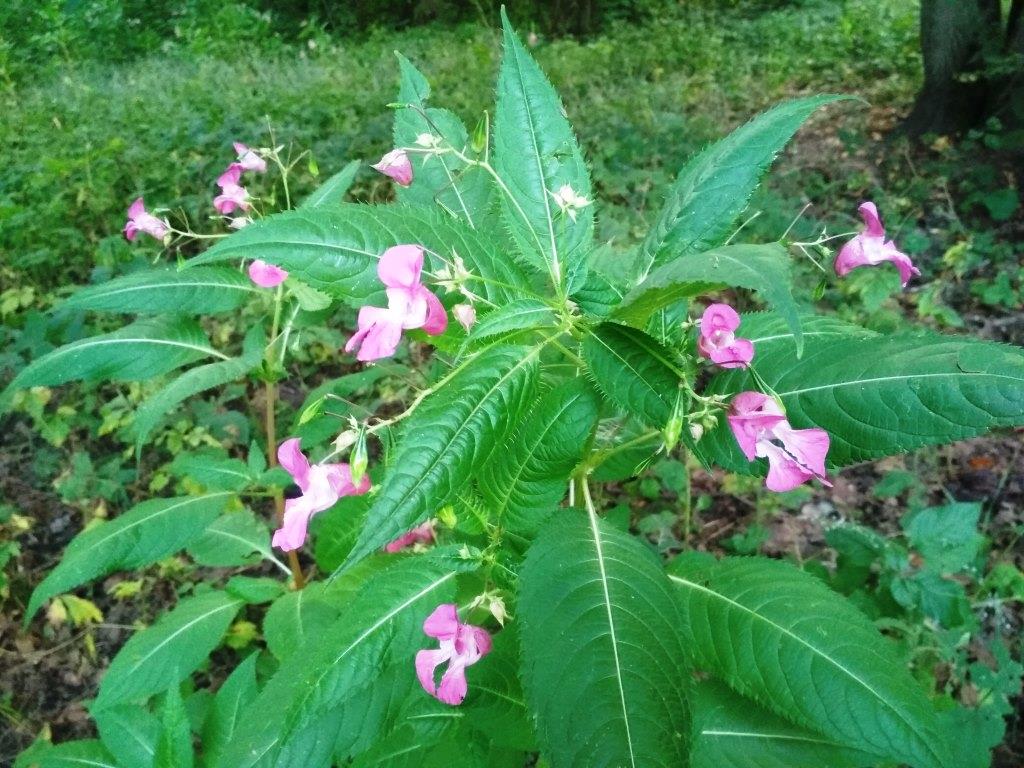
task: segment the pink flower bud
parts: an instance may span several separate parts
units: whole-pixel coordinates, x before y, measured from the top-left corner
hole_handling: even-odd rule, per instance
[[[413,181],[413,168],[406,152],[400,149],[395,149],[385,154],[378,163],[370,166],[392,179],[401,186],[408,187]]]
[[[474,307],[470,304],[457,304],[452,308],[452,312],[455,318],[468,334],[476,321],[476,312]]]

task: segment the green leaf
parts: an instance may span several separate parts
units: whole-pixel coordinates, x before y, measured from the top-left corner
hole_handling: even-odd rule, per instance
[[[910,451],[925,445],[943,443],[977,436],[997,427],[1024,424],[1024,352],[1007,345],[932,334],[902,334],[894,336],[838,339],[825,337],[808,340],[803,358],[794,362],[789,345],[756,346],[754,363],[758,373],[780,397],[793,427],[822,427],[831,437],[828,460],[834,467]],[[699,444],[706,456],[729,468],[743,469],[747,466],[727,426],[722,423]],[[747,371],[732,371],[718,374],[708,388],[713,393],[733,393],[756,388]]]
[[[70,542],[60,562],[33,591],[25,617],[26,623],[45,601],[56,595],[117,570],[129,570],[153,563],[184,547],[200,535],[206,527],[218,517],[232,493],[221,492],[199,496],[149,500],[141,503],[110,521],[95,525],[82,532]]]
[[[466,699],[459,708],[466,713],[466,721],[469,726],[478,731],[490,742],[506,748],[534,751],[536,747],[532,724],[519,682],[519,660],[521,654],[517,631],[514,624],[505,628],[494,636],[492,649],[486,658],[486,663],[479,664],[479,671],[473,669],[473,680]]]
[[[118,765],[99,741],[91,739],[67,742],[55,745],[44,741],[37,742],[19,756],[14,764],[15,768],[84,768],[124,768]]]
[[[481,224],[494,192],[494,184],[489,174],[482,167],[470,166],[450,153],[430,156],[420,152],[408,152],[413,169],[413,181],[409,187],[396,186],[396,195],[399,201],[421,206],[438,206],[474,227]],[[399,108],[394,115],[394,143],[396,147],[416,147],[419,135],[428,134],[443,140],[443,144],[461,152],[471,154],[468,133],[461,120],[449,110],[427,107],[431,89],[425,78],[408,59],[397,52],[400,69],[399,103],[412,106]]]
[[[103,677],[96,703],[97,709],[128,702],[139,701],[172,688],[192,673],[217,646],[242,604],[241,600],[223,592],[211,591],[198,596],[182,599],[174,609],[161,617],[151,626],[135,634],[120,650]]]
[[[307,197],[299,206],[299,210],[306,210],[322,208],[328,208],[341,204],[346,193],[351,186],[358,171],[362,164],[360,160],[352,160],[340,171],[332,176]]]
[[[527,278],[507,257],[501,243],[440,211],[403,205],[378,206],[343,204],[335,209],[296,210],[273,215],[240,230],[190,261],[189,266],[241,259],[259,259],[281,266],[307,285],[357,307],[378,302],[384,306],[384,287],[377,277],[377,261],[385,250],[394,245],[416,243],[428,250],[424,268],[435,273],[445,267],[440,257],[451,260],[454,254],[462,258],[471,274],[483,279],[468,279],[467,284],[470,290],[499,305],[519,296],[519,286],[527,285]]]
[[[232,567],[252,564],[262,559],[274,559],[270,546],[270,535],[266,523],[256,517],[252,511],[246,509],[241,511],[224,514],[207,527],[202,535],[188,545],[187,552],[197,564],[212,567]]]
[[[949,765],[948,751],[933,710],[921,686],[910,675],[890,644],[859,611],[815,577],[784,563],[758,558],[729,558],[710,564],[686,558],[669,565],[671,581],[676,585],[684,617],[683,634],[698,666],[717,676],[741,694],[757,700],[793,722],[856,749],[920,768],[941,768]]]
[[[977,531],[982,506],[978,503],[952,503],[943,506],[924,509],[908,515],[901,523],[911,545],[924,558],[923,568],[940,573],[955,573],[969,567],[977,559],[985,538]]]
[[[641,280],[654,268],[680,256],[706,251],[722,244],[732,232],[733,227],[763,175],[776,156],[808,117],[821,106],[846,97],[832,95],[821,95],[786,101],[760,115],[695,156],[683,167],[668,193],[665,205],[641,248],[639,270]]]
[[[786,321],[796,340],[798,357],[802,351],[802,339],[797,305],[791,290],[791,260],[785,248],[777,243],[761,245],[730,245],[697,254],[687,255],[675,259],[654,270],[645,280],[626,295],[613,315],[616,319],[641,328],[652,313],[681,300],[696,296],[717,285],[746,288],[757,291]]]
[[[576,193],[592,200],[590,180],[582,154],[557,94],[539,67],[520,42],[503,9],[502,16],[504,53],[498,77],[494,137],[494,166],[511,194],[502,194],[501,201],[507,227],[525,258],[543,272],[560,274],[560,282],[580,266],[593,238],[593,203],[579,210],[574,220],[560,211],[553,196],[565,184]]]
[[[237,491],[245,488],[253,482],[246,463],[240,459],[227,457],[222,451],[205,450],[194,452],[179,453],[168,467],[171,474],[180,478],[187,478],[211,490]]]
[[[133,705],[123,705],[98,710],[92,715],[104,746],[122,767],[150,768],[153,764],[160,725],[159,720],[146,709]]]
[[[244,710],[234,738],[218,763],[219,768],[249,768],[254,765],[273,764],[275,754],[303,727],[336,708],[343,702],[356,706],[359,702],[349,698],[353,691],[376,680],[386,659],[399,660],[408,665],[408,675],[414,674],[410,660],[425,643],[421,623],[439,603],[450,602],[454,595],[456,571],[427,557],[393,558],[386,568],[375,572],[372,578],[365,581],[339,619],[285,659],[253,704]]]
[[[130,274],[79,290],[59,307],[63,309],[88,310],[123,313],[154,314],[182,314],[201,315],[228,312],[236,309],[259,292],[247,276],[235,268],[221,267],[208,267],[185,272],[172,268],[163,268]]]
[[[266,340],[262,327],[257,325],[251,328],[244,339],[242,357],[207,364],[190,369],[147,398],[136,412],[132,428],[135,439],[136,455],[140,455],[142,448],[153,429],[169,414],[175,413],[182,402],[199,393],[236,381],[260,364]]]
[[[794,725],[761,707],[753,700],[742,697],[717,681],[707,680],[695,686],[693,700],[696,740],[692,756],[692,768],[852,768],[863,768],[878,762],[873,756],[851,749],[820,734]]]
[[[528,704],[535,717],[541,752],[554,768],[606,766],[687,766],[691,723],[685,694],[690,673],[680,630],[681,620],[672,589],[654,554],[637,540],[591,515],[565,509],[538,533],[520,572],[518,602],[523,664],[522,679]]]
[[[526,418],[500,449],[495,451],[481,468],[477,485],[493,524],[529,538],[535,533],[537,528],[565,496],[569,475],[582,457],[598,417],[599,403],[591,389],[581,379],[575,379],[543,395],[529,407]]]
[[[551,307],[539,300],[526,298],[513,301],[490,312],[484,316],[474,325],[467,341],[472,344],[481,340],[502,334],[526,329],[543,328],[551,329],[557,325],[557,317]]]
[[[263,626],[264,636],[268,649],[277,658],[282,661],[291,655],[306,642],[321,636],[338,619],[340,608],[326,595],[323,582],[310,584],[306,588],[287,593],[273,602],[266,615]]]
[[[12,391],[38,386],[53,386],[76,380],[97,381],[134,381],[152,378],[207,356],[213,356],[227,361],[227,356],[212,348],[202,330],[194,321],[177,318],[143,319],[114,332],[80,340],[58,348],[35,360],[20,372],[0,395],[0,403],[4,402]]]
[[[316,516],[312,522],[312,533],[315,557],[319,569],[326,573],[332,572],[343,563],[355,544],[366,519],[366,515],[370,505],[370,498],[366,496],[349,496],[341,499],[330,509]]]
[[[587,365],[592,379],[599,389],[611,402],[650,425],[661,429],[671,418],[679,390],[680,375],[674,365],[672,353],[642,331],[614,323],[603,323],[592,330],[582,343],[583,358]]]
[[[446,503],[461,486],[468,482],[479,463],[504,436],[533,393],[541,347],[528,348],[500,346],[481,352],[461,365],[440,388],[424,400],[404,423],[403,435],[356,544],[341,568],[345,568],[381,547],[424,519]]]
[[[154,768],[193,768],[193,751],[189,720],[177,685],[172,685],[165,695],[161,717],[161,730],[156,746]]]
[[[210,714],[204,726],[202,742],[206,765],[215,765],[218,758],[231,742],[239,726],[241,713],[258,695],[258,689],[256,675],[256,663],[259,657],[259,653],[252,653],[235,668],[216,693]]]

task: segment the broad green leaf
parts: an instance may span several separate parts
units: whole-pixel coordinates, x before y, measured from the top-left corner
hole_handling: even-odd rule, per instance
[[[149,500],[141,503],[110,521],[97,524],[82,532],[70,542],[60,562],[33,591],[25,617],[27,622],[45,601],[68,590],[117,570],[130,570],[154,563],[185,546],[199,536],[219,516],[232,493],[222,492],[199,496]]]
[[[537,299],[528,298],[513,301],[490,312],[481,318],[472,328],[467,342],[472,343],[498,335],[527,329],[542,328],[554,328],[558,321],[555,313],[550,306]]]
[[[259,291],[247,276],[233,267],[207,267],[186,272],[164,268],[130,274],[79,290],[60,306],[64,309],[89,310],[110,312],[148,314],[182,314],[203,315],[232,311],[257,295]]]
[[[313,641],[334,624],[339,615],[340,607],[325,592],[323,582],[310,584],[302,590],[289,592],[274,601],[264,618],[263,631],[268,650],[282,662],[304,644]]]
[[[481,224],[494,192],[493,180],[482,167],[470,166],[450,153],[429,156],[419,151],[409,151],[408,155],[413,168],[413,181],[409,187],[396,186],[396,195],[399,201],[421,206],[438,205],[474,228]],[[427,107],[431,89],[427,81],[411,62],[399,53],[400,79],[398,102],[407,106],[396,109],[394,124],[394,143],[396,147],[424,148],[416,144],[421,135],[427,134],[443,140],[443,145],[471,155],[467,130],[460,119],[448,110]]]
[[[356,705],[349,694],[377,679],[381,665],[388,660],[403,660],[410,676],[414,674],[411,660],[426,641],[422,631],[422,622],[439,603],[450,602],[454,595],[456,571],[427,557],[411,558],[393,558],[386,568],[375,573],[371,579],[364,581],[339,619],[285,659],[252,705],[244,710],[233,740],[217,764],[218,768],[249,768],[255,765],[275,765],[274,757],[302,728],[345,702]]]
[[[352,692],[345,703],[340,706],[342,724],[336,735],[334,753],[336,763],[347,766],[349,760],[365,753],[395,728],[407,714],[407,705],[412,702],[423,703],[432,700],[424,695],[417,679],[409,673],[408,662],[400,660],[388,665],[368,684]]]
[[[691,298],[719,285],[746,288],[756,291],[784,318],[795,337],[798,356],[803,348],[797,304],[791,292],[791,259],[782,244],[775,243],[762,245],[731,245],[704,252],[681,256],[654,270],[646,279],[627,294],[612,314],[616,319],[641,328],[652,313],[681,300]]]
[[[340,566],[345,560],[355,544],[366,519],[366,515],[370,505],[370,498],[366,496],[351,496],[342,498],[333,508],[318,515],[313,519],[311,533],[314,544],[314,555],[319,569],[325,573],[330,573]]]
[[[924,509],[909,514],[901,523],[911,545],[923,557],[923,568],[940,573],[955,573],[969,567],[977,559],[985,538],[977,531],[982,504],[960,502]]]
[[[822,95],[783,102],[734,131],[730,135],[700,152],[683,167],[668,193],[664,207],[644,242],[640,252],[639,275],[642,280],[652,269],[678,257],[711,249],[724,243],[764,173],[777,155],[807,118],[820,107],[845,97],[830,95]]]
[[[620,419],[602,421],[596,433],[595,450],[600,452],[600,462],[593,471],[593,478],[600,482],[613,482],[634,477],[646,467],[663,445],[663,435],[658,431],[649,429],[632,418]]]
[[[328,208],[341,204],[346,193],[353,183],[355,176],[362,164],[360,160],[351,160],[344,168],[324,182],[299,205],[299,209],[306,210],[321,208]]]
[[[58,348],[35,360],[19,373],[0,396],[1,404],[12,391],[38,386],[53,386],[76,380],[96,381],[101,380],[132,381],[149,379],[205,357],[230,358],[211,347],[203,331],[194,321],[177,318],[143,319],[114,332],[80,340]]]
[[[149,435],[158,423],[169,414],[175,413],[182,402],[197,394],[239,380],[260,364],[266,339],[261,326],[256,325],[248,332],[244,341],[241,357],[219,362],[210,363],[190,369],[147,398],[137,411],[131,428],[135,438],[136,453],[138,456]]]
[[[564,510],[540,531],[524,562],[519,579],[518,616],[522,645],[522,681],[530,709],[535,718],[541,753],[554,768],[616,766],[676,768],[688,764],[691,725],[686,691],[690,675],[678,607],[670,585],[655,555],[638,540],[579,510]]]
[[[91,712],[104,746],[122,767],[136,766],[140,768],[150,768],[153,764],[160,725],[159,720],[146,709],[133,705],[121,705]]]
[[[14,768],[88,768],[125,768],[118,764],[98,740],[89,739],[62,743],[57,745],[42,741],[37,742],[19,756],[14,764]]]
[[[765,709],[753,700],[742,697],[717,681],[707,680],[694,687],[693,702],[696,738],[692,758],[693,768],[832,768],[863,768],[876,764],[878,758],[849,748],[818,733],[794,725]]]
[[[511,623],[494,636],[492,650],[487,656],[487,664],[479,664],[479,671],[473,669],[473,680],[466,699],[460,707],[465,714],[466,723],[494,744],[507,748],[534,751],[536,747],[533,728],[519,680],[520,643],[515,625]]]
[[[796,352],[796,342],[793,329],[786,318],[775,312],[754,312],[742,314],[739,335],[750,340],[755,348],[755,361],[758,356],[785,350],[793,356]],[[804,314],[799,316],[798,321],[802,338],[816,344],[832,343],[851,338],[877,337],[878,333],[828,315]]]
[[[235,668],[216,693],[209,716],[204,726],[202,739],[205,764],[214,766],[218,757],[232,741],[235,731],[239,726],[241,712],[259,695],[256,676],[256,664],[259,657],[259,653],[252,653]]]
[[[839,339],[827,337],[808,339],[803,359],[796,361],[788,344],[756,347],[754,363],[757,372],[779,397],[794,428],[821,427],[830,434],[829,463],[835,466],[911,451],[917,448],[977,436],[999,426],[1024,424],[1024,352],[1007,345],[932,334],[902,334],[894,336]],[[703,439],[699,446],[708,458],[729,468],[742,469],[748,467],[726,425],[721,425]],[[733,393],[756,388],[747,371],[732,371],[717,375],[708,389],[712,393]]]
[[[169,689],[190,675],[217,646],[242,604],[241,600],[223,592],[212,591],[196,596],[182,599],[174,609],[161,617],[151,626],[135,634],[120,650],[103,677],[96,703],[97,709],[124,703],[138,701]]]
[[[440,388],[424,400],[404,423],[402,436],[378,493],[367,515],[366,523],[343,568],[370,554],[435,512],[462,486],[468,482],[480,462],[503,438],[533,393],[541,347],[528,348],[500,346],[486,350],[463,363]]]
[[[503,57],[499,72],[494,130],[494,166],[508,189],[500,198],[506,224],[524,257],[543,272],[557,275],[561,283],[580,266],[593,237],[593,203],[576,212],[575,220],[560,211],[554,196],[566,184],[576,193],[592,201],[590,180],[582,154],[557,94],[539,67],[520,42],[503,9]]]
[[[584,314],[601,318],[607,317],[623,298],[623,293],[604,276],[595,270],[590,268],[583,284],[572,292],[571,298],[579,307]]]
[[[738,692],[771,708],[775,713],[848,746],[919,768],[941,768],[949,765],[948,751],[933,710],[921,686],[913,679],[891,645],[857,609],[815,577],[784,563],[760,558],[728,558],[716,564],[682,558],[669,565],[670,579],[676,587],[683,613],[685,641],[698,666],[714,674]]]
[[[498,305],[519,297],[519,287],[527,284],[527,278],[508,257],[501,243],[438,210],[402,205],[378,206],[343,204],[336,208],[292,211],[273,215],[240,230],[188,263],[194,265],[242,259],[259,259],[281,266],[308,285],[355,307],[377,302],[385,307],[384,287],[377,277],[377,260],[388,247],[401,244],[419,244],[427,250],[425,269],[434,274],[456,255],[462,259],[471,274],[484,279],[468,279],[467,288]]]
[[[179,453],[168,467],[171,474],[179,478],[186,478],[211,490],[239,491],[254,482],[246,463],[240,459],[227,457],[223,451],[200,451]]]
[[[278,578],[237,575],[230,578],[225,585],[225,590],[233,596],[238,598],[249,604],[257,605],[271,602],[287,592],[287,586]]]
[[[256,517],[252,511],[246,509],[240,511],[226,513],[209,525],[202,534],[188,545],[187,552],[197,564],[214,567],[230,567],[254,564],[262,558],[274,559],[270,546],[270,534],[266,523]]]
[[[193,751],[189,720],[177,685],[172,685],[165,694],[161,716],[161,727],[155,750],[154,768],[193,768]]]
[[[662,428],[671,418],[679,390],[681,376],[675,366],[672,353],[644,332],[614,323],[603,323],[592,330],[582,343],[583,357],[593,381],[606,398],[628,413],[655,427]]]
[[[582,457],[598,416],[599,403],[591,389],[581,379],[575,379],[543,395],[531,405],[524,420],[501,448],[495,451],[481,468],[477,484],[493,524],[529,538],[565,496],[569,475]]]

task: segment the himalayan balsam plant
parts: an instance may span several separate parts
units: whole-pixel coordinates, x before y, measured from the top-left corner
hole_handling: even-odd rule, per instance
[[[897,269],[905,285],[918,271],[887,235],[875,204],[861,203],[864,231],[806,242],[734,243],[739,216],[772,160],[812,112],[842,97],[824,95],[783,102],[694,156],[680,171],[650,232],[634,252],[599,259],[594,220],[598,210],[584,158],[558,97],[506,21],[496,107],[471,133],[453,113],[427,104],[431,89],[417,68],[401,56],[393,148],[373,167],[395,183],[396,204],[360,205],[341,202],[359,164],[352,164],[293,208],[281,150],[238,145],[212,203],[228,232],[185,264],[133,274],[77,291],[66,307],[139,317],[123,328],[59,348],[29,364],[5,392],[71,381],[157,380],[132,426],[140,457],[157,427],[188,398],[235,381],[245,384],[266,430],[241,459],[182,454],[172,465],[188,495],[151,499],[81,532],[31,597],[26,622],[53,598],[109,574],[148,566],[182,550],[214,576],[128,640],[109,666],[89,707],[99,738],[54,745],[41,740],[20,758],[23,766],[432,766],[671,767],[908,765],[918,768],[987,764],[988,756],[955,726],[958,709],[938,706],[872,622],[819,579],[781,561],[683,552],[665,566],[644,541],[602,515],[600,484],[634,476],[658,453],[764,478],[771,492],[829,482],[846,465],[970,437],[1024,421],[1024,354],[1009,346],[911,329],[887,336],[818,314],[793,295],[792,263],[836,245],[836,280],[852,269]],[[288,358],[338,302],[358,310],[356,326],[339,356],[353,372],[315,388],[285,430],[279,422],[279,382],[291,372]],[[260,638],[222,683],[200,670],[239,617],[262,622]],[[149,245],[192,238],[140,198],[130,205],[125,237]],[[406,403],[382,412],[345,405],[387,376],[408,383]],[[210,340],[197,318],[242,311],[250,321],[243,338]],[[286,211],[267,211],[253,184],[282,173]],[[728,287],[753,292],[770,310],[741,315],[720,298]],[[409,341],[434,347],[430,364],[413,370],[390,359]]]

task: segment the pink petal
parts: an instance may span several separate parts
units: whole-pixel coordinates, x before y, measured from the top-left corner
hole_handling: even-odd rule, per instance
[[[713,362],[724,368],[743,368],[749,365],[754,355],[754,348],[752,342],[747,339],[738,338],[728,345],[724,347],[710,349],[708,356]]]
[[[304,494],[309,490],[309,481],[310,465],[308,459],[300,450],[301,438],[291,438],[282,442],[278,450],[278,462],[292,477]]]
[[[143,197],[138,197],[129,207],[127,213],[129,219],[134,219],[145,213],[144,201]]]
[[[854,237],[843,246],[838,253],[834,262],[834,268],[837,275],[841,277],[846,275],[854,268],[872,263],[866,252],[865,245],[866,235],[862,233]]]
[[[825,460],[831,442],[828,433],[821,428],[793,429],[788,422],[783,422],[772,429],[773,435],[781,441],[786,451],[816,476],[823,480],[827,477]]]
[[[448,321],[446,310],[438,298],[431,292],[424,287],[421,287],[421,295],[425,298],[427,309],[425,321],[422,326],[423,330],[430,335],[440,335],[446,330]]]
[[[403,150],[395,149],[385,154],[378,163],[370,166],[392,179],[401,186],[408,187],[413,179],[413,171],[411,163],[407,155]]]
[[[877,237],[884,237],[885,231],[883,227],[874,202],[868,201],[863,203],[859,206],[858,210],[865,224],[865,233],[870,236]]]
[[[455,706],[461,704],[465,697],[468,689],[464,665],[460,664],[457,660],[453,660],[442,677],[440,685],[437,690],[436,698],[444,703]]]
[[[890,240],[883,245],[884,252],[883,259],[889,261],[895,265],[899,273],[902,287],[906,287],[910,279],[914,276],[920,275],[920,271],[914,266],[909,256],[899,251],[896,247],[893,241]]]
[[[350,466],[345,463],[323,465],[328,473],[328,481],[334,493],[338,496],[362,495],[370,490],[370,478],[364,474],[358,487],[353,484]]]
[[[416,653],[415,662],[415,669],[420,683],[426,692],[433,696],[437,695],[434,679],[435,670],[439,665],[450,658],[450,652],[443,650],[422,650]]]
[[[424,252],[418,245],[398,245],[389,248],[382,254],[378,262],[377,272],[380,280],[389,288],[405,288],[411,290],[419,286],[424,259]]]
[[[742,452],[749,461],[753,461],[757,456],[757,441],[764,431],[784,421],[785,417],[778,405],[773,399],[762,393],[753,391],[738,393],[732,400],[727,418],[731,430]]]
[[[453,640],[457,637],[461,623],[458,618],[457,606],[453,604],[440,604],[424,622],[423,629],[424,633],[431,637],[444,640]]]
[[[248,269],[248,274],[253,283],[264,288],[271,288],[275,287],[284,281],[288,276],[288,272],[275,265],[270,264],[258,259],[252,262]]]
[[[401,339],[402,328],[401,320],[388,310],[380,308],[367,306],[361,308],[358,317],[358,330],[346,344],[345,351],[350,352],[358,348],[357,360],[366,362],[393,355]]]
[[[477,649],[480,658],[486,655],[492,650],[492,639],[490,633],[480,627],[470,626],[466,628],[472,632],[475,639]]]
[[[716,303],[708,306],[702,316],[700,323],[700,335],[708,338],[716,331],[722,331],[733,332],[738,328],[741,322],[740,317],[731,306],[721,303]]]
[[[243,143],[235,141],[233,143],[233,147],[236,153],[239,157],[247,153],[249,150],[248,146]]]
[[[125,225],[123,232],[124,237],[130,242],[135,240],[140,230],[131,219]]]
[[[403,287],[387,288],[386,293],[388,300],[388,310],[400,322],[403,329],[413,329],[422,327],[427,320],[428,310],[427,298],[424,294],[429,293],[419,285],[411,290]]]
[[[410,531],[400,536],[391,542],[384,546],[385,553],[393,554],[413,545],[416,543],[417,539],[414,533]]]
[[[290,551],[300,548],[305,542],[309,520],[315,512],[304,496],[296,499],[290,499],[286,500],[284,519],[282,527],[276,530],[273,536],[272,545],[286,551]]]
[[[226,187],[238,185],[243,170],[241,165],[237,163],[231,163],[228,167],[217,179],[217,183],[222,189]]]
[[[765,484],[768,489],[774,492],[785,492],[795,488],[812,478],[814,474],[801,465],[779,446],[767,442],[760,445],[762,454],[767,456],[769,463],[769,470]]]

